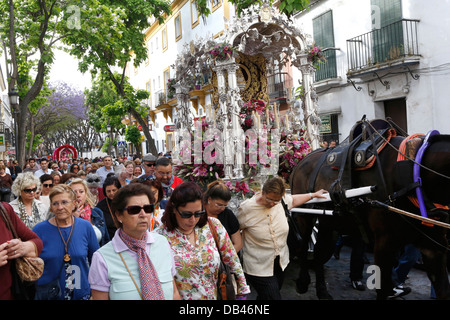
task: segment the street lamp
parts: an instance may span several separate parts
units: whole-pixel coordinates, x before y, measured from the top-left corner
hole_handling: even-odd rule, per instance
[[[19,94],[13,87],[12,91],[11,91],[8,93],[10,101],[10,105],[14,105],[14,106],[19,104]]]
[[[108,122],[107,129],[107,130],[109,138],[108,151],[108,155],[111,156],[111,144],[112,146],[111,131],[112,129],[110,124]]]
[[[18,157],[18,143],[17,124],[17,115],[18,111],[19,99],[19,95],[18,91],[13,88],[8,94],[10,102],[10,108],[14,107],[14,112],[13,110],[14,118],[14,126],[15,146],[15,158],[17,161]]]

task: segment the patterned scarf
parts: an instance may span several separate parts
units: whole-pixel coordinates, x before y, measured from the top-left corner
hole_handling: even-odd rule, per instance
[[[142,294],[144,300],[163,300],[165,299],[161,284],[155,269],[147,253],[146,254],[147,233],[145,233],[144,239],[138,240],[129,236],[121,229],[119,229],[119,235],[122,240],[127,246],[131,250],[138,254],[138,259],[139,271],[141,286]]]
[[[82,218],[86,220],[90,221],[91,215],[91,208],[89,204],[86,204],[82,210],[81,208],[80,217],[81,218]]]

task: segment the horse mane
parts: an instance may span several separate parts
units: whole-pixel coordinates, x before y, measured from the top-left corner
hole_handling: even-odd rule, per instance
[[[450,135],[448,134],[436,134],[438,135],[431,136],[428,141],[431,143],[438,142],[450,142]]]

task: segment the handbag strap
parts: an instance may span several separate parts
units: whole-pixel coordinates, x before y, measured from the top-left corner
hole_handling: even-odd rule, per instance
[[[222,262],[222,257],[220,249],[219,244],[218,236],[215,228],[210,219],[208,217],[208,224],[211,232],[215,241],[221,260]]]
[[[138,292],[140,297],[141,297],[141,300],[143,300],[143,297],[141,292],[137,284],[128,267],[123,257],[120,252],[118,253],[130,276]]]
[[[17,239],[18,237],[17,233],[13,225],[9,215],[6,211],[6,208],[2,205],[4,204],[0,203],[0,210],[2,214],[3,219],[5,222],[6,227],[8,228],[12,235],[14,239]]]

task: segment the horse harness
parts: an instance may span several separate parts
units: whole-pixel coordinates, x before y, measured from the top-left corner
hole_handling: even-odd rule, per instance
[[[394,203],[396,199],[405,196],[419,209],[422,216],[427,218],[427,210],[432,211],[438,209],[448,210],[448,208],[440,205],[431,203],[423,192],[420,174],[420,168],[422,157],[429,145],[429,137],[440,133],[435,130],[430,131],[427,135],[417,134],[406,137],[401,144],[394,170],[396,184],[401,187],[398,191],[388,194],[385,180],[380,161],[375,161],[381,151],[398,132],[397,125],[390,120],[375,119],[369,122],[363,117],[352,129],[347,141],[335,148],[320,149],[316,152],[323,152],[310,177],[308,192],[314,192],[316,180],[322,166],[326,163],[334,169],[339,170],[338,177],[330,187],[329,193],[338,215],[344,212],[354,213],[354,207],[361,203],[350,202],[345,196],[345,190],[352,187],[352,171],[366,170],[371,168],[376,162],[379,182],[383,187],[387,203]],[[365,232],[359,217],[355,215],[364,239]],[[428,223],[422,221],[423,225],[433,226]],[[415,190],[416,197],[410,195]]]

